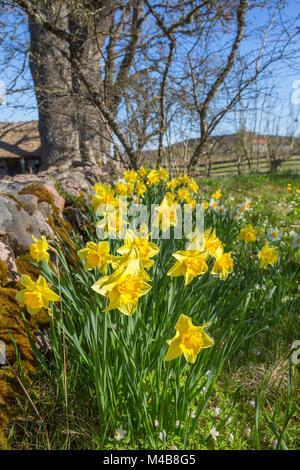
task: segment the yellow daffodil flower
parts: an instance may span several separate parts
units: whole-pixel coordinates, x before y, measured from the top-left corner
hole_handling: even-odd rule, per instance
[[[124,174],[124,178],[127,182],[134,183],[136,181],[137,177],[137,175],[135,171],[133,170],[129,170],[131,171],[125,171]]]
[[[107,308],[102,311],[109,311],[113,309],[117,309],[122,313],[131,317],[137,308],[139,297],[140,297],[148,293],[151,287],[145,280],[143,268],[139,259],[134,259],[124,268],[117,269],[111,276],[105,276],[97,281],[92,287],[94,291],[108,298],[110,302]]]
[[[228,276],[233,270],[233,260],[231,257],[231,252],[227,253],[225,253],[218,257],[215,262],[212,270],[212,274],[214,275],[218,275],[221,280],[226,280]]]
[[[147,178],[147,183],[151,185],[160,183],[159,182],[159,175],[158,171],[154,170],[152,170],[148,173]]]
[[[175,179],[171,179],[166,185],[166,189],[171,190],[173,191],[178,185],[178,181]]]
[[[112,257],[109,253],[109,243],[106,241],[102,241],[98,243],[92,242],[87,242],[86,247],[78,251],[78,255],[84,262],[84,270],[91,270],[97,267],[101,274],[107,274],[108,266],[111,263]]]
[[[177,194],[178,200],[182,201],[188,198],[189,197],[189,193],[188,189],[184,188],[179,188]]]
[[[143,196],[147,189],[146,185],[143,183],[137,183],[136,188],[136,193],[138,197],[139,197]]]
[[[106,237],[109,236],[116,235],[121,236],[125,228],[128,223],[127,221],[123,220],[122,215],[124,212],[114,208],[109,208],[109,210],[104,212],[103,218],[99,220],[96,224],[96,230],[101,229],[106,233]]]
[[[214,229],[210,228],[204,231],[204,250],[207,250],[211,256],[215,258],[220,257],[223,253],[223,244],[216,235],[216,230]]]
[[[44,308],[49,310],[49,305],[50,301],[58,302],[61,298],[47,286],[46,280],[41,274],[36,282],[31,279],[29,275],[22,275],[20,278],[20,282],[24,288],[18,292],[16,296],[16,300],[20,303],[21,306],[26,306],[28,312],[32,315],[34,315]]]
[[[122,196],[127,196],[127,186],[123,181],[119,181],[116,185],[115,187],[115,191],[117,195]]]
[[[163,232],[164,232],[169,229],[170,226],[176,226],[177,224],[177,212],[178,206],[177,204],[169,205],[168,201],[166,197],[165,196],[163,200],[160,205],[160,206],[155,208],[156,214],[153,223],[154,227],[158,227],[159,223],[160,224]]]
[[[145,177],[147,174],[147,169],[145,167],[141,167],[138,171],[138,175],[142,178],[146,178]]]
[[[216,200],[220,199],[220,198],[222,195],[221,191],[219,189],[212,195],[212,199],[213,198]]]
[[[199,230],[200,229],[196,228],[195,232],[188,235],[187,234],[187,238],[189,241],[186,246],[186,250],[193,250],[204,251],[204,233],[199,231]]]
[[[273,267],[276,261],[277,261],[279,256],[277,248],[274,248],[270,247],[268,241],[259,253],[258,252],[258,257],[260,261],[260,263],[259,267],[263,269],[267,268],[269,264]]]
[[[144,237],[139,237],[130,229],[128,229],[125,236],[124,241],[124,245],[119,248],[116,252],[122,255],[127,255],[131,251],[133,247],[136,247],[143,267],[148,269],[154,264],[154,260],[149,259],[153,257],[159,252],[159,247],[155,244],[149,241]]]
[[[163,360],[168,361],[178,358],[181,354],[184,354],[186,360],[190,363],[195,363],[197,356],[201,350],[213,346],[214,342],[207,334],[204,330],[205,327],[209,326],[209,322],[202,326],[196,326],[192,324],[192,319],[188,316],[181,314],[178,321],[175,326],[176,333],[174,337],[166,342],[169,346],[166,356]]]
[[[184,251],[179,251],[175,252],[172,256],[177,260],[171,269],[167,273],[168,276],[181,276],[181,275],[185,277],[185,286],[189,284],[194,278],[200,275],[205,273],[208,269],[206,262],[209,256],[207,251],[202,252],[197,250],[188,250]]]
[[[38,262],[39,262],[44,259],[45,259],[48,264],[50,258],[50,254],[48,252],[49,247],[45,236],[42,236],[42,239],[40,240],[32,236],[32,238],[35,243],[33,243],[30,247],[30,254],[32,258]]]
[[[198,191],[199,187],[195,181],[194,179],[191,179],[189,183],[188,182],[188,186],[189,190],[193,193],[196,193]]]
[[[161,180],[162,181],[166,181],[168,178],[168,171],[164,168],[160,168],[159,171],[159,177]]]
[[[248,224],[246,227],[241,229],[240,233],[237,238],[238,239],[245,242],[245,243],[254,242],[255,242],[257,238],[256,237],[257,230],[253,228],[251,224]]]

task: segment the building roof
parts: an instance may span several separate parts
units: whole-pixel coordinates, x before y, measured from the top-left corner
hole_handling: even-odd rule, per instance
[[[23,158],[37,158],[41,156],[40,143],[40,138],[38,128],[38,121],[31,121],[27,122],[10,123],[6,122],[0,123],[0,159]]]
[[[251,142],[253,142],[253,144],[259,144],[263,145],[267,143],[266,142],[264,139],[255,139]]]

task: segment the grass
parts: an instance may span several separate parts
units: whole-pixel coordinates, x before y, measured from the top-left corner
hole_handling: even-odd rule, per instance
[[[300,176],[291,172],[272,175],[247,175],[231,178],[215,179],[200,179],[200,191],[202,198],[208,200],[216,189],[221,189],[227,207],[235,207],[247,198],[252,200],[252,209],[246,214],[242,224],[251,223],[259,229],[258,241],[262,244],[269,227],[278,227],[282,232],[280,269],[271,270],[263,274],[258,274],[251,265],[251,250],[248,257],[236,264],[236,273],[230,283],[206,287],[205,283],[199,292],[203,292],[202,309],[222,312],[222,319],[216,321],[215,328],[218,362],[210,352],[204,353],[202,371],[196,384],[198,390],[187,407],[186,417],[182,417],[178,431],[171,432],[168,418],[161,412],[157,417],[160,425],[155,429],[154,413],[150,431],[145,432],[141,423],[135,422],[134,426],[140,429],[138,436],[128,430],[124,439],[117,443],[110,429],[105,437],[100,429],[96,403],[91,406],[96,398],[87,384],[88,378],[78,366],[72,355],[73,345],[69,344],[67,352],[67,378],[68,382],[66,407],[62,378],[61,351],[56,351],[46,360],[45,369],[39,367],[30,391],[30,396],[47,426],[51,449],[158,449],[169,448],[174,445],[181,449],[299,449],[299,371],[291,359],[292,343],[300,338],[299,319],[299,258],[295,251],[291,254],[290,248],[293,232],[299,232],[299,195],[295,190],[300,187]],[[9,435],[8,446],[13,449],[42,449],[47,447],[45,429],[34,415],[30,402],[25,400],[20,405],[21,420],[15,422]],[[222,356],[222,348],[227,349],[227,338],[222,337],[222,328],[227,328],[227,318],[231,326],[228,335],[233,335],[232,347],[228,356]],[[238,255],[240,244],[229,237],[226,246]],[[165,438],[161,440],[158,433],[169,425]],[[121,416],[129,429],[129,418],[123,410]],[[239,344],[239,336],[249,331],[248,336]],[[176,278],[177,292],[184,287]],[[218,433],[215,440],[210,432],[214,427]],[[164,289],[161,279],[157,287],[157,292]],[[226,235],[226,223],[218,229]],[[145,376],[147,383],[151,388],[151,376]],[[121,393],[127,393],[123,383]],[[62,278],[62,290],[66,287]],[[189,304],[188,297],[182,301]],[[286,189],[289,182],[292,190]],[[236,297],[240,304],[234,304]],[[67,325],[69,335],[72,329]],[[188,292],[193,293],[194,285]],[[120,321],[116,315],[114,321]]]

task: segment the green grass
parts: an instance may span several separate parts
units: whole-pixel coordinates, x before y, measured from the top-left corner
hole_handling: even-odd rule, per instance
[[[181,312],[198,314],[196,324],[202,324],[207,318],[214,319],[209,331],[216,339],[215,347],[204,351],[194,385],[189,383],[192,371],[182,358],[168,370],[175,378],[181,366],[183,381],[181,387],[193,385],[196,393],[190,393],[190,401],[185,405],[186,415],[181,414],[179,428],[174,427],[174,417],[167,414],[174,401],[173,393],[179,393],[175,385],[166,379],[170,389],[166,390],[163,383],[152,383],[155,377],[150,370],[141,376],[147,388],[141,389],[128,360],[125,371],[121,363],[115,363],[133,382],[141,393],[151,393],[153,406],[157,406],[158,414],[152,409],[145,411],[139,402],[126,403],[130,392],[121,378],[113,382],[122,388],[115,394],[113,390],[107,391],[111,397],[120,400],[114,409],[115,415],[107,414],[107,429],[101,429],[96,397],[87,369],[97,363],[97,357],[81,360],[76,352],[75,329],[81,334],[86,326],[85,316],[73,310],[72,303],[81,298],[83,310],[90,291],[79,282],[80,276],[85,276],[84,272],[76,274],[71,270],[65,280],[62,276],[62,289],[71,300],[66,303],[67,355],[67,392],[63,383],[62,349],[57,335],[57,343],[53,344],[54,354],[44,366],[40,366],[29,392],[46,425],[51,449],[164,449],[175,445],[180,449],[273,449],[275,439],[278,449],[299,449],[299,371],[291,359],[293,341],[300,339],[299,316],[299,252],[290,248],[294,232],[299,233],[299,195],[295,190],[300,187],[300,176],[289,172],[274,175],[251,175],[219,179],[203,179],[199,180],[201,197],[209,201],[215,189],[221,189],[226,207],[235,207],[247,198],[252,200],[252,208],[238,224],[232,224],[232,231],[228,231],[228,219],[216,219],[217,233],[226,244],[226,251],[233,251],[236,255],[234,275],[229,282],[217,281],[213,283],[206,278],[199,287],[194,283],[184,290],[182,279],[166,280],[158,277],[151,292],[151,301],[142,303],[140,311],[131,318],[131,334],[140,329],[154,301],[153,314],[167,308],[170,315],[175,317]],[[13,449],[47,449],[45,428],[37,420],[29,402],[20,403],[23,420],[15,423],[9,438],[9,446]],[[281,252],[280,266],[263,273],[255,267],[255,254],[265,241],[268,228],[277,226],[283,232],[282,241],[278,244]],[[251,222],[259,231],[258,243],[244,250],[235,239],[240,227]],[[132,347],[145,368],[152,353],[161,354],[149,343],[142,358],[145,338],[141,336]],[[125,438],[117,443],[112,432],[121,423],[127,431]],[[118,323],[118,328],[128,328],[127,318],[117,313],[108,321]],[[165,343],[165,339],[174,336],[171,321],[167,326],[163,341],[157,336],[158,345]],[[168,246],[160,256],[161,264],[171,256],[173,246]],[[172,301],[165,303],[164,291],[170,288]],[[142,419],[151,419],[148,423],[136,421],[135,408]],[[149,339],[157,331],[149,324],[147,334]],[[167,429],[165,441],[159,440],[158,432]],[[215,427],[219,434],[215,441],[209,432]],[[106,361],[115,361],[108,348]],[[165,329],[157,317],[156,328]],[[128,343],[124,332],[122,349]],[[68,321],[68,308],[74,318]],[[83,340],[81,347],[91,351]],[[65,408],[65,392],[69,404]],[[54,276],[43,266],[48,276]],[[286,188],[289,182],[292,186],[291,191]],[[154,424],[156,418],[159,422],[157,429]]]

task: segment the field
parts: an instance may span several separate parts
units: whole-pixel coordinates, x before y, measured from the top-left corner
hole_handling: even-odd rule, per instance
[[[299,233],[300,201],[299,197],[300,177],[297,173],[283,172],[276,175],[250,175],[213,179],[199,179],[197,190],[191,180],[178,179],[176,189],[169,185],[168,190],[180,203],[185,200],[179,190],[187,188],[205,207],[205,229],[216,229],[216,234],[206,233],[204,249],[195,244],[186,248],[187,240],[175,239],[172,225],[170,239],[153,239],[156,248],[129,237],[123,246],[123,240],[109,240],[109,255],[101,244],[101,264],[85,243],[91,241],[99,243],[93,224],[109,228],[108,218],[99,219],[97,197],[114,202],[116,188],[99,187],[85,196],[91,223],[83,232],[74,231],[70,238],[48,247],[44,245],[33,263],[38,267],[55,294],[52,298],[50,324],[51,356],[46,358],[37,350],[38,365],[34,379],[27,391],[30,397],[19,401],[20,414],[24,417],[11,427],[6,446],[12,449],[213,449],[299,449],[299,377],[297,347],[300,339],[299,316],[299,246],[295,236]],[[167,177],[162,173],[157,181],[141,173],[139,182],[145,181],[147,189],[139,198],[147,207],[154,202],[160,205],[166,193]],[[179,326],[182,355],[178,347],[174,328],[182,314],[191,318],[193,325],[206,327],[205,333]],[[191,249],[199,264],[173,266],[181,258],[171,254]],[[261,267],[258,255],[268,241],[274,250],[265,267]],[[37,305],[20,297],[22,315],[35,314]],[[110,293],[126,276],[126,285],[117,298]],[[135,200],[139,184],[133,175],[127,175],[134,185],[129,198]],[[48,249],[57,256],[58,264],[49,265],[46,254]],[[248,235],[240,236],[249,223],[256,230]],[[225,254],[229,256],[223,264],[219,261]],[[38,410],[39,418],[26,418],[34,414]],[[107,297],[112,308],[107,311]]]

